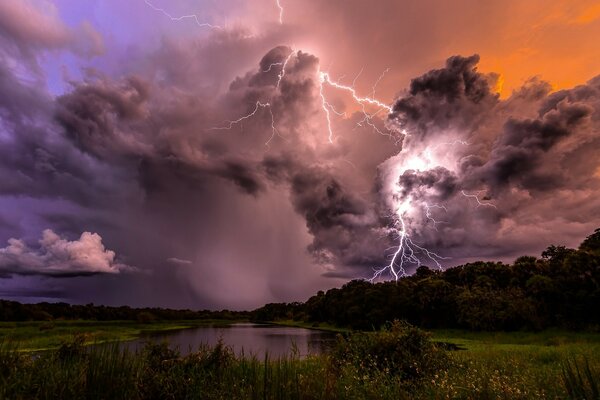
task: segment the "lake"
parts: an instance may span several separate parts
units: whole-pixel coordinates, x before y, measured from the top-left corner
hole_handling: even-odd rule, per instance
[[[170,347],[179,349],[182,355],[186,355],[197,350],[200,345],[205,344],[213,346],[221,339],[225,345],[232,347],[235,353],[239,355],[243,352],[246,355],[255,355],[259,358],[264,358],[266,351],[271,359],[290,354],[295,345],[301,358],[311,354],[321,354],[335,341],[335,333],[295,327],[288,327],[273,325],[246,323],[236,323],[231,325],[221,326],[207,326],[150,334],[131,341],[122,342],[122,347],[135,351],[142,349],[147,341],[159,342],[164,341],[168,342]]]

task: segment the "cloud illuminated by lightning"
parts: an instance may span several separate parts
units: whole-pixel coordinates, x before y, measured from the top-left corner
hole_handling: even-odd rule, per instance
[[[408,157],[409,149],[405,145],[399,154],[400,168],[394,168],[395,172],[392,176],[390,188],[387,195],[392,199],[391,216],[392,221],[388,231],[396,243],[386,265],[375,269],[370,281],[381,280],[386,273],[396,280],[407,275],[406,265],[421,266],[424,259],[432,262],[437,268],[442,269],[440,261],[447,259],[414,242],[406,221],[419,211],[419,204],[424,211],[425,218],[433,224],[433,229],[437,229],[437,224],[446,222],[436,220],[432,214],[432,208],[448,211],[444,205],[424,203],[410,195],[402,198],[398,179],[404,171],[411,169],[417,171],[426,170],[431,166],[434,151],[441,146],[451,146],[457,144],[469,145],[463,141],[457,140],[450,143],[439,143],[426,149],[416,156]],[[332,79],[329,73],[319,69],[317,78],[321,106],[326,120],[329,144],[334,144],[334,132],[332,126],[332,113],[345,118],[346,113],[338,112],[327,99],[324,89],[325,85],[349,94],[355,103],[360,105],[364,118],[356,124],[359,126],[368,125],[377,133],[392,137],[408,137],[408,132],[394,125],[386,126],[384,132],[373,123],[373,118],[385,112],[388,116],[394,111],[392,106],[376,99],[376,88],[390,68],[386,68],[380,75],[371,88],[371,96],[360,96],[355,88],[357,80],[363,69],[357,74],[350,86]],[[227,121],[225,126],[209,128],[212,130],[230,130],[239,125],[243,128],[243,122],[253,117],[262,109],[268,110],[271,121],[271,135],[264,145],[268,145],[278,133],[272,108],[273,97],[267,102],[256,101],[253,111],[234,120]],[[154,10],[162,13],[173,21],[192,19],[198,26],[222,30],[220,26],[201,21],[196,14],[175,17],[165,10],[154,5],[148,0],[143,1]],[[271,64],[260,72],[267,73],[280,66],[275,89],[278,90],[286,74],[286,68],[291,59],[299,53],[293,49],[285,60]],[[480,192],[471,195],[462,190],[462,196],[475,199],[478,207],[483,206],[497,208],[494,204],[479,199]],[[283,24],[284,9],[280,0],[275,0],[279,11],[279,23]]]
[[[381,268],[376,269],[371,279],[373,281],[383,277],[384,273],[389,273],[396,280],[407,275],[405,268],[408,264],[422,265],[422,260],[428,260],[441,269],[440,261],[447,259],[414,242],[411,236],[405,220],[410,214],[416,211],[419,200],[408,197],[403,200],[399,200],[391,216],[392,222],[389,232],[394,238],[397,243],[387,265]],[[373,117],[383,112],[389,114],[394,110],[391,106],[373,97],[359,95],[355,88],[356,77],[351,86],[333,80],[328,72],[319,70],[317,78],[321,107],[326,119],[329,143],[334,144],[334,134],[332,126],[332,113],[342,117],[346,114],[337,111],[333,105],[327,100],[324,89],[326,85],[334,89],[348,93],[355,103],[361,106],[362,111],[365,116],[363,122],[375,128],[377,132],[384,134],[370,121]],[[249,113],[235,120],[229,121],[226,126],[213,128],[228,130],[248,119],[254,117],[261,108],[266,108],[270,111],[272,134],[266,145],[270,142],[277,133],[274,116],[271,109],[272,99],[270,103],[257,102],[254,109]],[[404,165],[405,169],[426,169],[431,163],[432,156],[431,151],[442,145],[452,145],[456,143],[440,143],[432,149],[428,149],[417,157],[413,157]],[[277,76],[276,88],[278,89],[286,74],[286,68],[291,59],[299,53],[294,50],[283,61],[272,63],[261,72],[266,73],[276,68],[281,68]],[[443,222],[435,220],[430,212],[432,208],[446,209],[444,205],[421,203],[427,219],[432,222],[435,230],[436,225]],[[375,93],[377,85],[388,70],[385,70],[380,76],[373,86],[371,93]],[[392,198],[399,199],[400,187],[393,188]],[[407,134],[405,130],[396,128],[396,133],[403,135]],[[375,111],[367,113],[367,107]],[[456,141],[458,143],[465,144],[465,142]]]
[[[413,241],[405,220],[417,207],[418,199],[414,199],[410,196],[402,200],[400,194],[401,189],[396,183],[390,194],[397,204],[392,210],[392,222],[389,232],[395,239],[397,243],[390,257],[389,263],[383,267],[376,269],[370,280],[374,281],[383,277],[386,272],[395,280],[407,275],[405,266],[409,264],[420,266],[423,259],[429,260],[441,269],[440,261],[446,258],[428,250]],[[354,87],[363,70],[358,73],[350,86],[337,81],[333,80],[328,72],[319,70],[317,79],[321,104],[326,120],[329,143],[334,144],[334,132],[332,126],[332,113],[345,117],[345,113],[338,112],[335,108],[327,99],[324,89],[325,85],[349,94],[355,103],[360,105],[364,118],[356,124],[360,126],[365,124],[373,128],[377,133],[392,137],[394,133],[401,137],[407,136],[407,132],[392,125],[393,132],[386,126],[387,133],[380,130],[373,122],[373,118],[384,112],[389,115],[393,112],[393,107],[375,98],[377,86],[390,68],[386,68],[372,86],[371,96],[360,96]],[[273,99],[267,102],[257,101],[253,110],[249,113],[234,120],[227,121],[227,126],[209,128],[213,130],[229,130],[238,125],[243,126],[243,122],[255,116],[262,109],[268,109],[271,121],[271,135],[264,145],[268,145],[278,133],[272,108]],[[428,164],[432,157],[431,152],[443,145],[463,144],[468,146],[468,142],[456,141],[452,143],[440,143],[424,151],[421,157],[413,158],[405,166],[404,170],[410,168],[418,170]],[[278,89],[286,74],[286,68],[290,60],[299,53],[293,49],[285,60],[271,64],[260,72],[267,73],[280,66],[275,89]],[[177,17],[173,16],[163,9],[155,6],[147,0],[144,0],[147,5],[156,11],[161,12],[173,21],[180,21],[184,19],[193,19],[198,26],[204,27],[223,29],[219,26],[200,21],[197,15],[193,14]],[[437,224],[445,222],[434,219],[431,212],[432,208],[447,210],[444,205],[422,203],[426,219],[433,223],[433,228],[437,230]],[[491,203],[479,200],[479,191],[475,194],[468,194],[462,190],[463,195],[468,198],[474,198],[479,206],[485,206],[496,207]],[[280,0],[276,0],[276,4],[279,10],[279,23],[283,24],[284,9]],[[405,153],[408,149],[403,149],[400,154]],[[399,170],[396,179],[403,172]]]

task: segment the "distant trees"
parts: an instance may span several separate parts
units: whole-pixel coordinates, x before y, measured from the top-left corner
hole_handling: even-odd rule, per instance
[[[23,304],[12,301],[0,300],[0,321],[32,321],[39,320],[46,321],[54,319],[75,320],[75,319],[105,321],[114,320],[127,320],[148,323],[158,320],[182,320],[205,319],[250,319],[250,312],[233,312],[228,310],[218,311],[207,311],[177,310],[158,308],[132,308],[127,306],[111,307],[101,305],[97,306],[93,304],[81,305],[73,305],[66,303],[53,303]]]
[[[585,239],[577,250],[551,244],[543,253],[541,258],[526,256],[517,258],[512,265],[495,262],[475,262],[448,269],[442,272],[424,267],[418,268],[415,274],[395,282],[386,282],[374,284],[364,281],[352,281],[340,288],[318,293],[299,306],[296,302],[292,308],[285,304],[269,305],[270,309],[277,308],[279,316],[287,310],[297,319],[303,319],[316,323],[322,322],[359,329],[368,329],[378,328],[395,319],[401,319],[422,327],[437,328],[462,328],[478,330],[498,330],[539,329],[550,327],[579,328],[584,327],[598,327],[600,320],[598,309],[600,302],[600,228]],[[262,308],[252,313],[256,317],[262,315]]]

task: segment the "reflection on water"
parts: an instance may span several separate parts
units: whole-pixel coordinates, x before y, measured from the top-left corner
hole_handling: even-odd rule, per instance
[[[123,347],[132,350],[140,350],[146,342],[151,341],[158,342],[165,341],[169,343],[170,347],[179,349],[183,356],[197,350],[200,345],[205,344],[213,346],[221,339],[225,345],[232,347],[236,354],[254,355],[263,359],[266,351],[271,359],[291,354],[293,348],[296,347],[300,356],[303,357],[309,354],[321,354],[331,345],[335,338],[333,333],[294,327],[286,327],[269,325],[245,323],[239,323],[226,326],[208,326],[179,330],[171,332],[148,335],[135,340],[121,343]]]

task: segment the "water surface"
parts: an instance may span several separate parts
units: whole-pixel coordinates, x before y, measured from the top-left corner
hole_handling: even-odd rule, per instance
[[[131,341],[123,342],[122,346],[130,350],[140,350],[149,341],[158,342],[165,341],[173,348],[178,348],[182,355],[186,355],[197,350],[203,344],[214,346],[220,339],[226,345],[232,347],[236,354],[255,355],[260,358],[264,358],[266,352],[272,358],[291,354],[295,347],[301,357],[311,354],[321,354],[330,346],[335,339],[334,333],[295,327],[288,327],[272,325],[247,323],[237,323],[224,326],[205,326],[166,332],[149,334]]]

